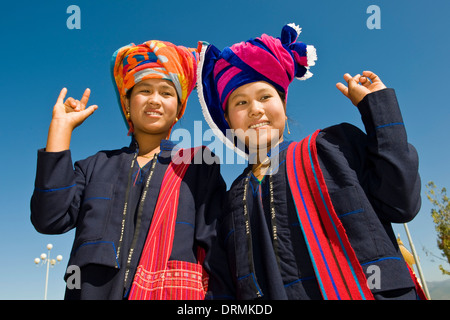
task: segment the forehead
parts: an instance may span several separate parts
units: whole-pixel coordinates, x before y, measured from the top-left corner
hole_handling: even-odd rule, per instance
[[[261,92],[272,91],[276,92],[276,89],[270,84],[264,81],[256,81],[258,82],[254,82],[243,85],[234,90],[230,96],[230,99],[234,99],[232,98],[243,95],[248,95],[257,94]]]
[[[134,86],[139,87],[156,87],[171,88],[174,90],[176,90],[174,84],[169,80],[152,78],[150,79],[146,79],[139,82]]]

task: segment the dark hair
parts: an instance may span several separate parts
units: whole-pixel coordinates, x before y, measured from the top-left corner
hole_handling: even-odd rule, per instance
[[[284,104],[286,104],[286,93],[278,90],[276,90],[281,99]]]
[[[126,97],[129,101],[131,99],[131,95],[134,88],[134,85],[133,87],[128,90],[127,91],[126,93]]]

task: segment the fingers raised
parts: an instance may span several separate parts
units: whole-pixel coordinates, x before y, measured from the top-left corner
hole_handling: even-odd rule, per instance
[[[93,105],[81,111],[80,112],[81,122],[82,122],[92,115],[98,107],[97,105]]]
[[[57,103],[63,104],[67,107],[72,109],[75,111],[81,111],[85,109],[90,97],[91,90],[88,88],[85,90],[80,100],[75,99],[71,97],[67,98],[65,102],[64,99],[67,93],[67,88],[63,88],[60,93],[57,100]]]
[[[382,89],[387,88],[376,74],[371,71],[363,71],[362,75],[358,74],[352,77],[350,74],[346,73],[343,78],[347,82],[347,86],[341,83],[336,84],[336,86],[346,97],[350,99],[355,106],[363,99],[366,95]]]
[[[343,77],[346,83],[347,81],[347,84],[349,80],[353,78],[352,77],[349,73],[345,73]]]
[[[367,88],[373,83],[367,78],[368,77],[363,76],[361,78],[360,76],[360,81],[361,85],[362,85]]]
[[[355,87],[355,86],[359,84],[361,76],[362,75],[358,74],[348,80],[348,85],[349,89],[351,89]]]
[[[98,106],[96,105],[92,105],[90,106],[86,109],[83,111],[85,112],[89,115],[88,116],[92,115],[98,108]]]
[[[60,93],[57,99],[57,103],[61,103],[62,104],[64,103],[64,99],[67,93],[67,88],[63,88],[60,92]]]
[[[87,88],[84,92],[82,97],[80,101],[83,108],[86,106],[89,100],[90,94],[91,92],[89,88]]]
[[[337,89],[343,93],[347,98],[348,96],[348,88],[343,84],[339,82],[339,83],[336,84]]]
[[[370,71],[363,71],[363,76],[367,77],[373,82],[379,81],[381,82],[380,78],[374,73]]]
[[[350,86],[349,81],[353,79],[351,75],[349,73],[345,73],[343,77],[345,81],[349,87],[348,87],[341,83],[340,82],[336,84],[337,89],[341,91],[346,97],[348,97],[348,93],[349,89]]]

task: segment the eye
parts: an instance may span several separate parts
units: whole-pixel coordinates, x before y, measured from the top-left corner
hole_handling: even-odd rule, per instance
[[[175,95],[171,92],[167,91],[160,93],[164,96],[171,96]]]
[[[237,106],[239,106],[247,104],[247,101],[243,100],[239,101],[234,104]]]
[[[267,100],[271,98],[271,95],[265,94],[267,95],[263,95],[260,99],[262,101],[263,101]]]

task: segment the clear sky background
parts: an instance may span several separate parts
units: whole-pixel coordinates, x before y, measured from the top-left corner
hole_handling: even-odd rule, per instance
[[[179,1],[58,0],[54,1],[16,1],[3,3],[0,15],[1,48],[0,53],[1,109],[0,144],[2,148],[0,169],[0,299],[43,299],[46,268],[35,266],[33,260],[43,252],[47,243],[53,243],[52,257],[62,254],[65,260],[50,270],[48,299],[63,299],[65,285],[63,278],[74,235],[73,231],[63,235],[43,235],[36,232],[30,222],[29,202],[34,186],[37,150],[44,147],[53,106],[62,87],[68,87],[68,95],[79,99],[87,86],[92,90],[90,103],[100,105],[95,114],[74,132],[71,147],[73,160],[83,159],[103,149],[115,149],[128,145],[130,140],[120,113],[110,75],[110,57],[116,49],[131,42],[138,43],[153,39],[165,40],[196,48],[198,40],[208,41],[220,48],[266,33],[278,37],[284,24],[294,22],[304,29],[299,40],[316,47],[318,55],[317,65],[311,69],[315,76],[307,81],[294,81],[290,87],[287,108],[291,131],[290,140],[299,140],[317,129],[347,121],[363,129],[358,110],[334,87],[344,73],[356,74],[368,69],[376,72],[386,85],[396,90],[410,141],[419,151],[423,206],[416,219],[408,223],[427,281],[450,279],[441,276],[438,266],[442,262],[425,254],[424,248],[439,256],[434,225],[430,216],[431,207],[425,196],[425,184],[432,179],[439,187],[450,187],[449,159],[450,109],[446,95],[449,90],[449,56],[450,4],[448,0],[419,1],[356,0],[324,1],[281,0]],[[203,119],[195,90],[188,103],[187,113],[176,126],[194,132],[194,120],[204,131],[208,128]],[[70,15],[65,11],[73,3],[81,8],[81,30],[69,30],[65,24]],[[381,29],[368,30],[366,22],[370,15],[366,11],[369,5],[378,5],[381,10]],[[244,165],[222,165],[222,174],[229,185],[245,166]],[[395,225],[394,230],[409,247],[403,225]]]

